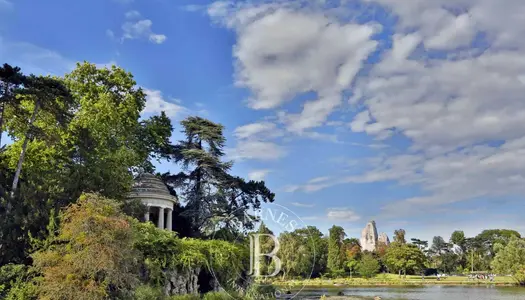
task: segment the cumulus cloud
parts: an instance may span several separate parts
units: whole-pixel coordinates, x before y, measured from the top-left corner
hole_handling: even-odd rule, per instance
[[[300,132],[323,125],[332,112],[342,104],[342,92],[347,89],[371,52],[376,48],[377,42],[370,39],[379,26],[349,23],[345,24],[320,12],[293,9],[285,4],[238,5],[226,2],[216,2],[209,7],[208,12],[214,19],[237,31],[237,43],[234,49],[234,56],[237,68],[235,85],[247,88],[253,93],[247,104],[254,109],[267,109],[278,108],[284,103],[292,100],[300,93],[315,92],[316,98],[305,102],[300,113],[285,113],[281,116],[289,131]]]
[[[157,90],[147,89],[143,89],[146,94],[146,104],[144,110],[141,112],[144,114],[150,115],[158,114],[163,111],[165,112],[168,117],[173,118],[179,117],[183,113],[188,112],[186,108],[174,102],[178,102],[175,100],[172,102],[165,99],[161,91]]]
[[[347,128],[356,134],[365,134],[380,142],[371,143],[378,152],[389,144],[391,137],[400,137],[409,142],[409,146],[395,151],[382,150],[382,156],[363,162],[368,168],[360,174],[286,186],[285,191],[313,192],[339,184],[355,184],[387,181],[420,187],[421,195],[385,205],[382,210],[385,214],[400,214],[482,197],[486,199],[523,194],[525,184],[525,125],[525,102],[522,98],[525,93],[525,21],[525,1],[461,0],[413,0],[409,1],[387,0],[362,0],[360,5],[350,7],[330,1],[263,1],[262,5],[251,2],[217,2],[208,7],[208,13],[215,21],[234,30],[238,38],[234,50],[236,84],[252,91],[247,104],[254,109],[280,109],[278,116],[286,131],[299,134],[310,129],[335,124],[329,117],[337,110],[351,118]],[[347,90],[352,90],[348,102],[358,113],[340,109]],[[375,19],[371,10],[379,8],[392,16],[389,20]],[[285,102],[302,101],[300,111],[291,111]],[[360,12],[351,11],[359,6]],[[374,34],[383,30],[379,37]]]
[[[274,142],[267,141],[263,141],[247,139],[238,141],[236,147],[227,150],[227,155],[230,159],[239,161],[246,160],[258,160],[267,161],[276,160],[281,158],[285,156],[287,152],[284,147]]]
[[[264,180],[266,176],[267,175],[272,171],[268,169],[261,169],[259,170],[253,170],[248,173],[248,176],[249,180],[260,181]]]
[[[138,11],[132,10],[125,13],[126,20],[121,27],[122,33],[121,41],[128,39],[144,39],[149,41],[155,44],[160,44],[164,43],[167,38],[166,35],[153,32],[152,28],[153,22],[149,19],[144,19]],[[110,38],[114,38],[114,32],[110,30],[107,30],[106,33]]]
[[[359,215],[352,210],[347,208],[329,208],[327,211],[326,217],[331,220],[353,222],[360,220],[361,218]]]
[[[229,158],[235,160],[260,160],[267,161],[280,159],[287,154],[286,148],[278,143],[277,139],[283,136],[283,131],[274,123],[266,121],[261,122],[256,122],[237,127],[234,131],[234,135],[237,140],[236,146],[226,151]]]

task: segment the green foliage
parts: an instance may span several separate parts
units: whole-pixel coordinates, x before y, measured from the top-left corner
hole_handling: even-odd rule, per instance
[[[331,273],[337,273],[344,272],[344,267],[345,255],[344,251],[343,242],[345,234],[343,228],[339,226],[334,226],[329,230],[328,253],[327,266]]]
[[[164,178],[168,184],[176,190],[180,198],[187,205],[182,215],[190,220],[196,234],[210,235],[222,227],[234,231],[240,228],[253,229],[253,223],[245,215],[252,209],[259,209],[262,202],[273,202],[275,195],[265,186],[264,182],[248,181],[228,174],[232,165],[230,161],[222,161],[224,154],[223,149],[225,141],[223,134],[223,126],[199,117],[189,117],[181,122],[185,136],[185,140],[180,140],[178,144],[172,147],[170,156],[174,161],[182,166],[183,171],[175,175],[165,174]]]
[[[149,280],[153,284],[163,283],[165,279],[162,270],[171,268],[188,269],[203,268],[209,271],[213,270],[214,273],[222,284],[230,283],[233,280],[238,278],[243,269],[246,269],[248,261],[248,254],[243,247],[225,241],[215,240],[181,239],[176,237],[174,233],[156,228],[152,223],[135,223],[136,237],[134,247],[141,252],[150,274]]]
[[[158,300],[162,300],[167,299],[162,289],[159,287],[148,285],[139,285],[134,291],[133,299],[136,300],[151,300],[153,299]]]
[[[27,266],[21,265],[8,264],[0,267],[0,298],[4,298],[7,293],[15,282],[24,277],[27,272]]]
[[[272,285],[265,285],[253,284],[248,287],[248,288],[245,294],[245,298],[251,300],[257,300],[262,299],[260,300],[271,299],[275,299],[275,297],[277,289]]]
[[[496,254],[495,258],[492,262],[492,266],[493,270],[499,274],[504,275],[512,275],[515,280],[521,285],[525,285],[525,240],[519,238],[515,236],[511,236],[509,240],[508,244]]]
[[[406,240],[405,237],[406,231],[403,229],[399,229],[394,231],[394,235],[393,239],[395,243],[396,242],[400,244],[406,244]]]
[[[200,296],[198,295],[191,294],[188,294],[184,295],[175,295],[168,298],[170,300],[200,300]]]
[[[407,272],[414,274],[423,269],[426,258],[424,254],[417,246],[410,244],[401,244],[397,242],[393,242],[388,248],[385,255],[384,259],[389,271],[394,272],[399,272],[400,275],[402,270],[405,276]]]
[[[380,265],[377,259],[370,254],[364,254],[358,264],[357,268],[362,277],[369,278],[370,278],[377,274],[380,268]]]
[[[34,265],[44,276],[39,288],[41,299],[105,299],[110,296],[122,296],[129,295],[138,281],[138,267],[139,254],[133,247],[133,233],[131,220],[121,212],[118,203],[94,194],[84,194],[77,203],[68,207],[61,216],[61,223],[55,243],[48,248],[33,254]]]
[[[211,292],[204,294],[204,295],[202,299],[205,300],[230,300],[233,298],[228,293],[224,292]]]

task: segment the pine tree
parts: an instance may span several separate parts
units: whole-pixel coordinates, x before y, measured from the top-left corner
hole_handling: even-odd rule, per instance
[[[328,257],[327,266],[330,271],[333,275],[340,275],[344,270],[345,253],[344,252],[344,239],[345,235],[344,230],[342,227],[334,225],[329,231],[328,253]]]
[[[228,174],[234,162],[228,161],[223,161],[225,139],[223,135],[223,126],[200,117],[189,117],[181,122],[185,138],[172,147],[170,157],[182,167],[182,171],[174,175],[164,173],[163,177],[167,184],[173,188],[186,205],[184,211],[181,215],[189,219],[196,234],[210,235],[221,226],[233,231],[240,227],[253,228],[253,223],[251,219],[245,217],[249,210],[259,209],[262,202],[273,202],[275,196],[265,185],[263,181],[252,181],[246,182],[244,179]]]

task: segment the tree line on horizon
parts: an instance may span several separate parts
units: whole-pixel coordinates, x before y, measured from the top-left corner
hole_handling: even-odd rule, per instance
[[[329,231],[329,235],[324,235],[314,226],[310,226],[290,232],[285,232],[279,235],[280,250],[279,255],[285,270],[281,273],[282,279],[327,277],[331,278],[359,276],[369,278],[381,272],[394,273],[400,276],[413,275],[424,275],[429,269],[442,273],[463,275],[475,272],[496,273],[504,275],[513,275],[520,284],[525,284],[523,259],[525,259],[525,241],[517,231],[506,229],[485,230],[474,237],[466,237],[463,231],[458,230],[453,232],[449,241],[445,241],[442,236],[435,236],[431,242],[415,238],[407,241],[405,237],[406,233],[404,229],[395,230],[392,243],[388,245],[381,242],[377,244],[375,252],[363,251],[357,238],[348,238],[342,227],[334,225]],[[272,239],[266,239],[263,247],[263,251],[270,251],[274,245]],[[272,273],[271,259],[265,258],[266,272]],[[258,232],[269,234],[273,233],[262,223]]]

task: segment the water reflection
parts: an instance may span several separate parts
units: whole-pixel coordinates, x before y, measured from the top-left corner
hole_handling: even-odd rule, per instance
[[[462,286],[416,286],[412,287],[363,287],[331,288],[304,288],[297,299],[317,299],[324,294],[328,296],[335,296],[342,291],[345,296],[364,297],[364,299],[371,297],[378,296],[385,300],[444,300],[442,299],[451,300],[521,300],[525,299],[525,288],[509,287],[481,286],[472,287]]]

